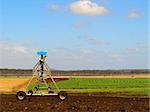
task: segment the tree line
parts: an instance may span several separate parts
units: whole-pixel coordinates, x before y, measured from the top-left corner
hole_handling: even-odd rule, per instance
[[[51,70],[51,73],[55,75],[110,75],[121,74],[119,75],[124,74],[149,74],[150,72],[150,70],[148,69],[127,69],[123,70]],[[30,75],[32,74],[32,70],[30,69],[25,69],[27,70],[21,69],[0,69],[0,73],[1,77],[3,75],[22,75],[20,76],[25,75]]]

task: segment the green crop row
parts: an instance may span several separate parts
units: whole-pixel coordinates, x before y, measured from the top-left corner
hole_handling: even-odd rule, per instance
[[[148,78],[71,78],[68,80],[57,82],[57,86],[62,90],[68,90],[82,92],[129,92],[143,94],[149,94],[150,90],[150,79]],[[55,85],[52,83],[47,84],[53,89],[56,89]],[[34,87],[36,85],[32,84],[31,84],[28,89],[30,89]],[[44,88],[42,87],[46,86],[44,84],[40,84],[40,87]]]

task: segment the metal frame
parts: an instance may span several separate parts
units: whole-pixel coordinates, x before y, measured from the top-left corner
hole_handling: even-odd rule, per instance
[[[50,69],[48,65],[45,61],[46,55],[48,53],[43,52],[45,53],[43,54],[39,52],[38,51],[38,56],[40,53],[40,58],[36,65],[34,66],[32,72],[33,76],[32,77],[28,83],[26,87],[26,92],[28,92],[28,88],[31,83],[33,80],[34,78],[36,81],[36,85],[32,89],[31,91],[36,88],[38,90],[33,90],[36,92],[32,93],[32,95],[42,95],[40,96],[49,95],[58,95],[58,93],[50,93],[48,94],[49,89],[50,91],[50,86],[47,84],[46,79],[49,78],[53,81],[52,82],[56,88],[59,93],[59,89],[56,83],[51,74],[51,73]],[[42,92],[40,89],[39,84],[42,84],[40,83],[44,83],[47,88],[47,94],[43,93]],[[37,94],[37,91],[40,91],[40,94]],[[28,93],[27,95],[31,95],[31,93],[30,94]]]
[[[29,99],[30,101],[31,96],[52,96],[57,95],[60,100],[65,100],[67,97],[67,93],[64,91],[60,91],[56,83],[51,74],[50,68],[49,67],[45,61],[46,56],[47,52],[37,52],[38,55],[40,55],[40,58],[38,62],[33,68],[32,72],[33,76],[32,77],[29,81],[26,87],[26,92],[22,91],[18,91],[16,95],[16,98],[20,101],[24,100],[27,97],[25,96],[30,96]],[[50,78],[52,82],[56,88],[57,89],[56,92],[50,91],[49,90],[51,89],[46,80],[46,79]],[[47,92],[48,93],[43,93],[40,89],[39,83],[40,84],[41,83],[45,84]],[[32,88],[33,89],[28,91],[28,89],[29,85],[34,81],[32,80],[35,80],[35,84],[37,84]],[[40,93],[37,93],[37,91],[40,91]]]

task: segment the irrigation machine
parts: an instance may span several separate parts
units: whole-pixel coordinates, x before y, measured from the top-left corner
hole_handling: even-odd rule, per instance
[[[57,97],[61,100],[65,100],[67,97],[67,93],[64,91],[60,91],[56,83],[51,74],[51,73],[50,69],[48,65],[45,61],[45,59],[47,56],[47,52],[39,51],[41,52],[37,52],[38,57],[39,55],[39,60],[35,66],[33,68],[32,73],[32,77],[27,84],[25,88],[25,91],[18,91],[16,95],[16,98],[21,101],[25,99],[28,95],[29,97],[30,99],[33,96],[59,96]],[[51,84],[53,84],[53,88],[54,86],[55,88],[52,92],[52,89],[50,85]]]

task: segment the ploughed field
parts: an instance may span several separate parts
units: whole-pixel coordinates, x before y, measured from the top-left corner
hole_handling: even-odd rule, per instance
[[[2,112],[45,112],[65,112],[63,111],[70,112],[78,112],[76,111],[85,112],[148,112],[150,111],[149,104],[149,98],[144,98],[136,96],[128,97],[114,97],[112,96],[117,96],[113,93],[70,93],[69,92],[68,97],[65,101],[62,101],[58,100],[57,96],[43,96],[41,97],[37,96],[31,97],[30,101],[28,96],[24,101],[18,101],[15,96],[16,95],[10,94],[1,94],[0,97],[0,101],[1,105],[0,110]]]

